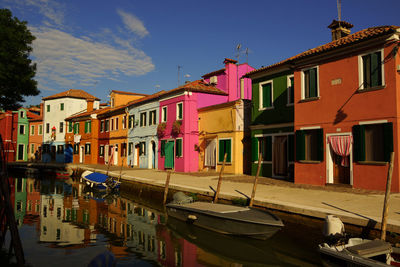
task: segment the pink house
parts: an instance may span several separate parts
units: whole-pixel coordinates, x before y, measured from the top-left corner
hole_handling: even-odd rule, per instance
[[[236,65],[236,60],[224,59],[225,68],[205,75],[203,76],[204,80],[198,80],[193,82],[189,82],[184,85],[169,91],[160,97],[160,119],[157,132],[159,138],[158,165],[160,170],[171,169],[182,172],[196,172],[199,168],[199,133],[198,128],[199,122],[198,109],[232,101],[239,99],[251,99],[251,80],[247,78],[240,78],[247,72],[254,69],[247,64]]]

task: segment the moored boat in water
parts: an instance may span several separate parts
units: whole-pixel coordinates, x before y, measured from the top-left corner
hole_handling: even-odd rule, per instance
[[[278,217],[267,211],[249,207],[212,203],[198,201],[194,202],[184,202],[184,203],[175,201],[166,205],[168,215],[175,218],[212,231],[224,234],[249,237],[261,239],[267,239],[273,235],[284,226],[283,222]]]
[[[100,190],[104,190],[108,189],[115,190],[119,189],[121,183],[118,181],[116,181],[110,177],[105,174],[89,171],[84,171],[81,176],[81,177],[89,187],[95,189]]]

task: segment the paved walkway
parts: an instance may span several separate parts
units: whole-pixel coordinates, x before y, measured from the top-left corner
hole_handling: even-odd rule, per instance
[[[340,217],[342,222],[362,226],[369,226],[380,230],[384,197],[384,192],[376,192],[363,190],[343,189],[330,189],[326,187],[314,187],[300,186],[285,182],[273,182],[273,179],[265,178],[260,178],[255,198],[254,205],[320,218],[324,218],[328,214],[334,214]],[[217,188],[218,174],[194,174],[172,173],[169,188],[212,196],[215,194],[209,187]],[[122,180],[134,181],[164,187],[167,175],[164,171],[130,168],[123,168],[121,173],[121,167],[110,167],[109,175],[119,177],[122,173]],[[238,197],[251,196],[254,178],[247,176],[239,177],[232,175],[225,174],[221,187],[219,198],[230,200]],[[400,194],[391,194],[389,205],[388,221],[387,230],[400,234]],[[78,167],[105,173],[108,166],[100,165],[85,165],[69,164],[73,168]]]

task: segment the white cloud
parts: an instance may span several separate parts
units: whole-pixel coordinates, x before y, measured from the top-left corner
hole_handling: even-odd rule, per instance
[[[50,85],[55,83],[64,88],[70,88],[74,86],[86,86],[90,84],[94,84],[100,79],[117,80],[119,76],[124,75],[128,76],[137,75],[143,75],[155,69],[151,59],[142,51],[135,48],[127,41],[114,45],[100,41],[96,41],[88,36],[80,37],[76,37],[66,32],[52,28],[44,27],[39,28],[31,27],[31,31],[37,38],[33,43],[33,54],[34,60],[37,64],[37,78],[39,82],[39,88],[45,90],[51,89]]]
[[[120,16],[127,29],[136,34],[140,37],[142,38],[148,35],[149,33],[147,29],[145,27],[142,21],[134,15],[126,12],[120,9],[117,9],[117,12]]]

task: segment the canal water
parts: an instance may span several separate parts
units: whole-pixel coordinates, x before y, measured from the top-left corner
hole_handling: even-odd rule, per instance
[[[231,237],[210,232],[167,217],[160,203],[152,205],[156,201],[149,195],[143,197],[132,192],[121,195],[106,195],[87,191],[84,185],[77,180],[57,178],[47,179],[23,178],[10,178],[12,188],[11,193],[12,201],[26,260],[29,266],[87,266],[94,258],[104,256],[115,257],[117,266],[264,266],[321,266],[320,256],[317,252],[317,245],[322,239],[320,228],[311,226],[299,220],[294,222],[283,218],[285,225],[277,234],[265,241],[243,238]]]

